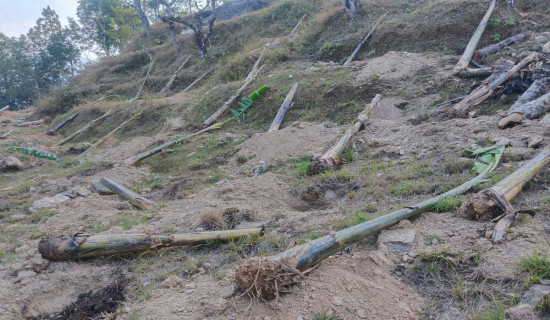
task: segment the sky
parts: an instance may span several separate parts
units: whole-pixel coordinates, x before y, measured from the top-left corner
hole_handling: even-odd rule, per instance
[[[10,37],[18,37],[19,35],[27,33],[30,28],[34,26],[36,21],[41,15],[42,9],[49,5],[59,16],[62,24],[67,25],[67,17],[71,17],[76,18],[76,9],[78,4],[78,0],[0,0],[0,32]]]

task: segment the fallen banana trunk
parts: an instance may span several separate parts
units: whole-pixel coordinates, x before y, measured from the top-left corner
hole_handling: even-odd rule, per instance
[[[366,106],[364,110],[359,114],[357,118],[347,130],[346,132],[332,148],[328,150],[325,154],[318,158],[313,160],[309,167],[309,172],[316,173],[322,172],[340,165],[342,164],[341,156],[353,137],[361,128],[369,118],[372,111],[378,104],[382,97],[379,93],[373,99],[370,104]]]
[[[491,76],[488,80],[492,82],[485,81],[475,89],[465,98],[448,110],[446,112],[448,116],[453,117],[465,118],[473,115],[472,112],[474,108],[488,99],[492,96],[496,89],[524,67],[538,59],[538,53],[532,53],[509,70],[496,77]],[[496,78],[493,81],[492,78]]]
[[[33,126],[37,126],[41,125],[46,124],[46,119],[40,119],[40,120],[25,122],[17,124],[16,127],[22,127]]]
[[[132,102],[140,98],[147,81],[150,75],[155,62],[152,56],[147,49],[146,46],[141,43],[141,39],[140,37],[139,41],[142,46],[142,48],[149,58],[150,61],[148,70],[145,77],[140,86],[137,92],[135,97],[129,100],[128,101],[128,102]]]
[[[276,298],[287,286],[292,284],[306,272],[317,265],[322,260],[369,235],[376,233],[402,220],[411,218],[429,209],[442,199],[459,195],[466,192],[475,186],[485,181],[487,175],[495,169],[499,162],[503,146],[492,160],[478,176],[443,194],[417,204],[374,219],[339,231],[304,244],[296,246],[278,254],[266,257],[246,259],[239,264],[235,271],[236,284],[240,290],[251,296],[271,300]]]
[[[135,252],[140,252],[168,247],[200,244],[211,241],[228,241],[250,236],[255,236],[263,234],[263,228],[256,228],[254,229],[242,229],[222,231],[201,232],[166,235],[130,234],[100,235],[91,235],[80,232],[70,236],[64,236],[44,238],[39,242],[38,250],[44,258],[52,261],[75,260],[87,258]]]
[[[98,118],[90,121],[89,123],[66,138],[56,144],[56,146],[59,146],[64,144],[71,140],[80,134],[93,127],[98,124],[102,120],[111,114],[112,110],[113,109],[110,109],[104,114]]]
[[[9,109],[10,106],[8,105],[0,109],[0,114]]]
[[[305,15],[300,19],[296,25],[292,30],[289,35],[294,35],[296,32],[298,28],[304,19],[306,18],[307,14]]]
[[[372,28],[366,36],[359,44],[354,51],[347,59],[343,65],[343,66],[347,66],[348,64],[352,62],[359,52],[364,45],[372,35],[380,22],[388,13],[389,12],[385,12],[373,25]]]
[[[492,0],[492,1],[486,13],[480,22],[478,26],[470,40],[461,58],[458,62],[453,71],[454,74],[457,75],[461,72],[468,67],[473,56],[476,48],[486,28],[488,20],[492,13],[494,9],[496,4],[496,0]]]
[[[516,216],[519,211],[515,210],[510,202],[522,189],[524,185],[542,170],[546,165],[550,163],[550,147],[546,147],[534,158],[522,166],[517,170],[490,188],[470,196],[461,206],[459,215],[464,218],[475,220],[480,220],[487,221],[501,218],[495,227],[492,237],[493,242],[501,241],[506,230]]]
[[[130,118],[125,121],[106,135],[100,139],[86,150],[82,153],[84,154],[99,146],[104,143],[107,139],[130,123],[132,121],[142,114],[144,110],[142,110]]]
[[[0,135],[0,139],[6,139],[12,132],[13,134],[13,130],[11,130],[5,133],[1,136]]]
[[[53,128],[48,131],[47,134],[51,136],[55,135],[57,132],[59,130],[64,126],[76,118],[81,112],[81,110],[71,115],[71,116],[60,123]]]
[[[128,201],[133,205],[139,208],[144,209],[152,209],[158,205],[154,202],[136,193],[113,181],[107,178],[102,177],[100,181],[102,184],[122,198]]]
[[[293,104],[292,100],[293,100],[295,94],[298,87],[298,83],[294,83],[294,84],[289,91],[275,118],[268,131],[268,132],[277,131],[278,131],[288,109],[290,109]]]
[[[475,52],[475,56],[480,58],[495,53],[508,46],[526,41],[530,37],[528,33],[522,33],[506,39],[496,44],[493,44],[487,47],[480,49]]]
[[[156,154],[183,141],[189,140],[203,133],[218,129],[222,127],[223,123],[218,123],[203,129],[199,131],[193,133],[173,140],[154,148],[135,156],[129,158],[124,161],[126,165],[133,165],[140,161]]]
[[[261,70],[265,66],[259,66],[261,60],[265,51],[265,47],[260,56],[255,63],[252,69],[249,73],[245,80],[244,84],[235,92],[233,96],[232,96],[213,114],[206,120],[202,123],[203,127],[207,127],[212,125],[225,111],[227,111],[234,102],[240,95],[257,76]]]
[[[181,70],[191,57],[191,55],[190,54],[176,70],[171,77],[167,83],[158,94],[158,95],[162,95],[166,93],[170,90],[170,88],[175,80],[180,70]]]
[[[501,129],[521,123],[524,118],[533,119],[538,117],[545,113],[550,107],[550,94],[548,93],[539,97],[539,95],[550,90],[550,77],[547,78],[536,80],[518,99],[499,121],[497,126]]]

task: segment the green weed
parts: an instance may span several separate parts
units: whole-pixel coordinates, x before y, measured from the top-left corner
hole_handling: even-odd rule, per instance
[[[439,201],[435,204],[433,205],[432,210],[435,212],[441,213],[453,211],[459,208],[464,200],[464,197],[451,197],[445,198]]]
[[[519,265],[519,269],[525,276],[524,284],[524,288],[527,288],[543,279],[550,277],[550,264],[547,255],[542,253],[535,251],[532,256],[521,258]]]
[[[350,227],[370,220],[372,218],[367,215],[363,213],[357,212],[350,217],[337,223],[338,228],[342,229]]]

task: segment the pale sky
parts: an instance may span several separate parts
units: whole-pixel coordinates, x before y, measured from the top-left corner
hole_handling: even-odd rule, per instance
[[[0,0],[0,32],[10,37],[18,37],[19,35],[27,33],[30,28],[34,26],[36,21],[41,15],[42,9],[49,5],[58,15],[63,25],[67,25],[67,17],[72,17],[76,19],[76,9],[78,4],[78,0]]]

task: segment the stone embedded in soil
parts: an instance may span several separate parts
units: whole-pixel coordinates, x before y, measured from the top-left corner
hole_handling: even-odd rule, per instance
[[[534,307],[538,305],[543,299],[550,297],[550,285],[537,284],[530,287],[528,291],[524,293],[521,299],[521,303],[529,305]]]
[[[500,137],[495,139],[495,145],[509,146],[511,144],[511,140],[505,137]]]
[[[534,312],[533,308],[529,305],[524,304],[520,304],[520,305],[515,306],[504,311],[504,319],[511,320],[537,320],[541,318]]]
[[[77,194],[79,196],[86,198],[92,194],[92,193],[89,189],[82,187],[77,187],[73,189]]]
[[[485,238],[481,238],[477,240],[476,241],[473,246],[473,249],[480,252],[485,252],[489,251],[492,247],[492,242]]]
[[[64,195],[70,198],[76,198],[78,195],[76,191],[72,190],[68,190],[62,193],[62,195]]]
[[[24,270],[19,272],[18,271],[17,277],[14,282],[15,284],[19,283],[25,279],[35,277],[37,273],[31,270]]]
[[[109,195],[114,194],[113,192],[106,187],[98,180],[95,180],[91,182],[91,186],[93,191],[101,195]]]
[[[327,121],[323,123],[324,127],[329,128],[333,128],[338,126],[339,125],[335,123],[330,121]]]
[[[178,286],[180,283],[181,285],[182,280],[179,276],[175,275],[172,275],[165,279],[161,284],[162,287],[165,288],[170,288]]]
[[[343,303],[343,299],[340,297],[336,296],[331,299],[331,303],[335,305],[336,306],[341,306]]]
[[[543,138],[539,136],[532,136],[527,139],[527,144],[528,148],[536,148],[540,146],[543,141]]]
[[[542,124],[550,124],[550,114],[545,115],[542,119],[541,119],[539,123]]]
[[[44,209],[53,208],[62,203],[68,200],[70,200],[70,198],[62,194],[58,194],[53,197],[45,197],[41,199],[36,201],[29,207],[29,211],[32,213],[38,212],[40,210]]]
[[[409,251],[412,247],[416,233],[415,229],[406,228],[406,229],[383,230],[378,238],[378,243],[379,249],[384,250],[388,250],[396,252],[400,252]]]
[[[23,165],[21,161],[17,158],[12,156],[7,156],[0,160],[0,170],[5,171],[14,171],[21,170],[23,169]]]
[[[361,319],[366,319],[367,317],[367,313],[365,309],[358,309],[356,312],[357,316]]]

